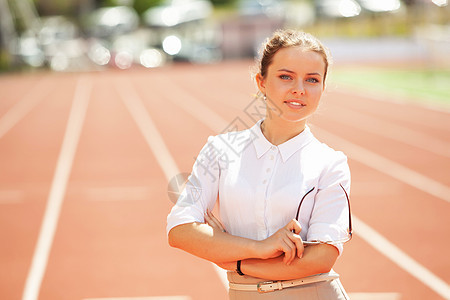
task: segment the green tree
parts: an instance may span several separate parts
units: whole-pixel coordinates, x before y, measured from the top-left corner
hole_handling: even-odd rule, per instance
[[[138,13],[139,14],[141,14],[149,8],[159,5],[165,1],[163,0],[136,0],[132,1],[114,0],[102,0],[102,2],[101,6],[113,6],[122,5],[123,3],[130,2],[134,8]]]

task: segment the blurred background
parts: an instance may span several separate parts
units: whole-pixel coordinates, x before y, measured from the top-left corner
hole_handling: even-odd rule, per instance
[[[82,71],[109,68],[127,69],[133,67],[152,68],[179,61],[198,63],[210,63],[228,59],[253,57],[262,41],[278,27],[299,28],[319,36],[332,50],[336,61],[356,62],[385,61],[393,62],[408,61],[441,67],[450,65],[450,11],[447,0],[232,0],[0,0],[1,37],[0,70],[4,71],[47,68],[56,71]]]

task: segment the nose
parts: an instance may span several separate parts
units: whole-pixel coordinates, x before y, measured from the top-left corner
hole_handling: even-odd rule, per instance
[[[304,87],[303,82],[299,81],[301,82],[296,82],[293,88],[292,89],[292,94],[297,95],[303,95],[305,94],[305,90]]]

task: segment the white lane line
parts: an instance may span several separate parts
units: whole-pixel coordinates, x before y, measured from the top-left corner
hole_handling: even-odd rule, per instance
[[[401,298],[401,294],[397,293],[348,293],[349,296],[351,300],[400,300]]]
[[[78,80],[70,113],[60,153],[58,158],[55,172],[51,186],[49,196],[33,258],[24,289],[22,300],[37,300],[39,295],[40,288],[47,264],[62,205],[64,198],[67,184],[71,170],[73,161],[81,132],[89,101],[92,82],[87,77],[83,77]]]
[[[350,143],[343,139],[329,133],[320,129],[321,134],[328,140],[335,139],[345,151],[353,159],[357,158],[360,162],[381,171],[385,174],[392,176],[404,182],[412,184],[422,180],[418,186],[412,185],[417,188],[438,188],[438,191],[434,191],[440,198],[447,199],[450,193],[446,194],[441,191],[442,185],[431,180],[419,174],[367,150],[359,146]],[[394,260],[397,259],[411,263],[419,269],[424,271],[428,275],[420,277],[420,280],[429,287],[438,285],[442,288],[442,280],[415,261],[404,253],[393,245],[385,249],[382,248],[381,254],[386,256]],[[365,225],[364,229],[357,231],[359,236],[364,236],[370,230],[371,233],[376,233],[376,231],[358,219],[357,224],[354,225],[356,229],[361,224]],[[195,105],[204,105],[198,103],[188,103],[194,107],[189,112],[196,112]],[[201,116],[195,115],[200,121],[205,122]],[[386,241],[389,241],[379,234],[378,236]],[[378,250],[375,244],[369,243]],[[438,288],[437,293],[443,291]],[[402,176],[408,177],[405,180]],[[318,129],[315,125],[313,129]],[[219,122],[224,119],[216,120]],[[224,125],[219,123],[220,127]],[[183,97],[183,101],[187,98]],[[429,192],[427,189],[423,191]],[[409,272],[409,269],[404,269]],[[426,186],[430,184],[433,186]],[[388,253],[390,251],[394,252]],[[445,291],[445,286],[443,289]]]
[[[440,199],[450,202],[450,187],[445,185],[406,167],[375,153],[328,132],[314,125],[314,130],[319,133],[325,140],[334,141],[339,145],[350,158],[355,160],[380,172],[396,179],[424,192]]]
[[[126,107],[138,126],[148,145],[157,158],[158,163],[159,162],[166,177],[169,181],[174,176],[180,173],[176,164],[170,154],[170,152],[157,128],[149,115],[145,106],[137,93],[128,80],[122,80],[116,87]]]
[[[152,296],[150,297],[118,297],[98,298],[86,298],[82,300],[191,300],[192,298],[188,296]]]
[[[171,179],[175,176],[181,173],[175,161],[171,155],[168,148],[165,143],[156,126],[150,116],[142,100],[133,87],[130,82],[125,79],[116,84],[116,87],[122,99],[133,118],[137,124],[148,145],[154,154],[168,182],[175,184]],[[228,282],[226,274],[226,271],[220,268],[216,265],[212,264],[221,281],[226,288],[228,288]],[[177,190],[178,186],[172,186],[170,190]]]
[[[450,299],[450,286],[444,281],[427,269],[418,263],[412,258],[380,234],[358,218],[354,216],[353,217],[355,231],[358,235],[360,237],[382,254],[388,258],[394,263],[411,275],[440,295],[445,299]]]
[[[359,129],[380,136],[404,143],[417,148],[439,155],[450,158],[450,144],[444,141],[410,129],[385,120],[382,120],[347,108],[344,109],[336,105],[329,109],[334,113],[327,114],[327,118],[333,119],[338,122],[353,126],[357,125]],[[352,115],[348,118],[342,116],[344,115]]]
[[[4,114],[0,119],[0,139],[31,111],[51,90],[49,87],[49,79],[42,79],[17,103]]]
[[[224,118],[208,107],[204,105],[200,102],[188,92],[184,89],[177,85],[172,85],[170,88],[170,96],[165,95],[161,93],[161,96],[175,104],[196,118],[200,120],[208,127],[214,132],[222,132],[226,127],[229,123]],[[160,81],[163,76],[167,78],[166,82],[171,79],[161,74]],[[181,101],[174,101],[174,99],[184,99]]]

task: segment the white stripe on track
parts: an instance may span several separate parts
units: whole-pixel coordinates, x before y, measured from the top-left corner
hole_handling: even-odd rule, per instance
[[[350,142],[342,138],[328,132],[314,125],[314,130],[316,131],[327,140],[336,142],[344,151],[349,157],[384,174],[394,178],[415,188],[440,199],[450,202],[450,188],[445,185],[419,173],[382,156]]]
[[[445,299],[450,299],[450,286],[445,282],[430,271],[418,263],[416,261],[403,251],[358,218],[354,216],[353,217],[355,233],[382,254],[388,258],[394,263],[411,275],[440,295]]]
[[[157,128],[150,116],[142,100],[128,80],[121,80],[116,86],[117,89],[124,103],[138,126],[148,145],[154,154],[166,178],[169,183],[174,182],[171,179],[175,176],[180,173],[179,169]],[[220,268],[216,265],[212,264],[222,283],[227,290],[228,286],[228,282],[226,274],[226,271]],[[179,188],[173,185],[172,190],[176,190]]]
[[[38,298],[41,285],[46,268],[58,221],[62,204],[64,199],[67,184],[71,170],[73,161],[81,132],[89,101],[92,82],[88,79],[83,77],[78,80],[70,113],[60,153],[58,158],[55,172],[51,186],[49,195],[33,258],[24,289],[22,300],[37,300]]]
[[[221,132],[225,129],[229,122],[227,122],[224,118],[208,107],[204,105],[200,102],[193,96],[178,85],[172,85],[170,88],[171,92],[169,97],[162,95],[164,97],[168,100],[172,102],[196,118],[200,120],[208,127],[215,132]],[[183,99],[183,101],[179,101],[175,102],[174,99]],[[170,78],[167,77],[166,82],[170,82]],[[178,95],[174,97],[173,95]]]
[[[337,122],[353,126],[358,123],[358,129],[386,138],[400,142],[435,154],[450,158],[450,143],[416,131],[396,124],[392,122],[380,119],[346,108],[342,108],[337,105],[333,105],[331,109],[333,113],[327,115],[327,118],[333,119]],[[341,117],[346,115],[352,116],[350,117]]]
[[[320,133],[328,139],[334,139],[344,150],[352,158],[387,175],[392,176],[401,181],[412,185],[413,187],[421,189],[425,192],[431,193],[423,188],[433,189],[432,193],[445,200],[449,199],[450,191],[446,194],[448,188],[422,175],[385,158],[369,151],[359,146],[353,144],[339,137],[320,129]],[[359,225],[363,224],[364,229],[357,231],[359,236],[367,234],[375,236],[384,241],[388,246],[379,252],[391,259],[395,259],[401,261],[402,265],[406,262],[410,263],[416,267],[412,270],[422,270],[426,275],[418,278],[422,283],[434,289],[438,293],[448,290],[448,286],[443,286],[443,281],[427,269],[411,258],[370,227],[354,216],[358,223],[353,227],[357,228]],[[188,112],[209,127],[219,127],[223,126],[224,118],[217,118],[218,126],[213,126],[206,124],[204,119],[197,112],[197,105],[205,105],[198,102],[191,102],[189,103],[184,103],[182,107],[192,106]],[[177,98],[184,101],[187,99],[184,95],[183,98]],[[378,250],[375,244],[369,243]],[[409,273],[411,269],[403,269]],[[187,90],[182,92],[188,94]],[[313,129],[318,129],[316,125]]]
[[[48,80],[43,79],[38,82],[23,98],[5,113],[0,119],[0,139],[31,111],[44,97],[47,94],[51,91],[49,87]]]
[[[148,145],[157,158],[158,163],[159,162],[166,177],[169,181],[174,176],[180,173],[178,168],[173,158],[171,157],[170,152],[157,128],[148,113],[146,108],[141,99],[131,84],[128,80],[122,80],[116,87],[127,109],[132,116],[140,130],[140,131]]]

